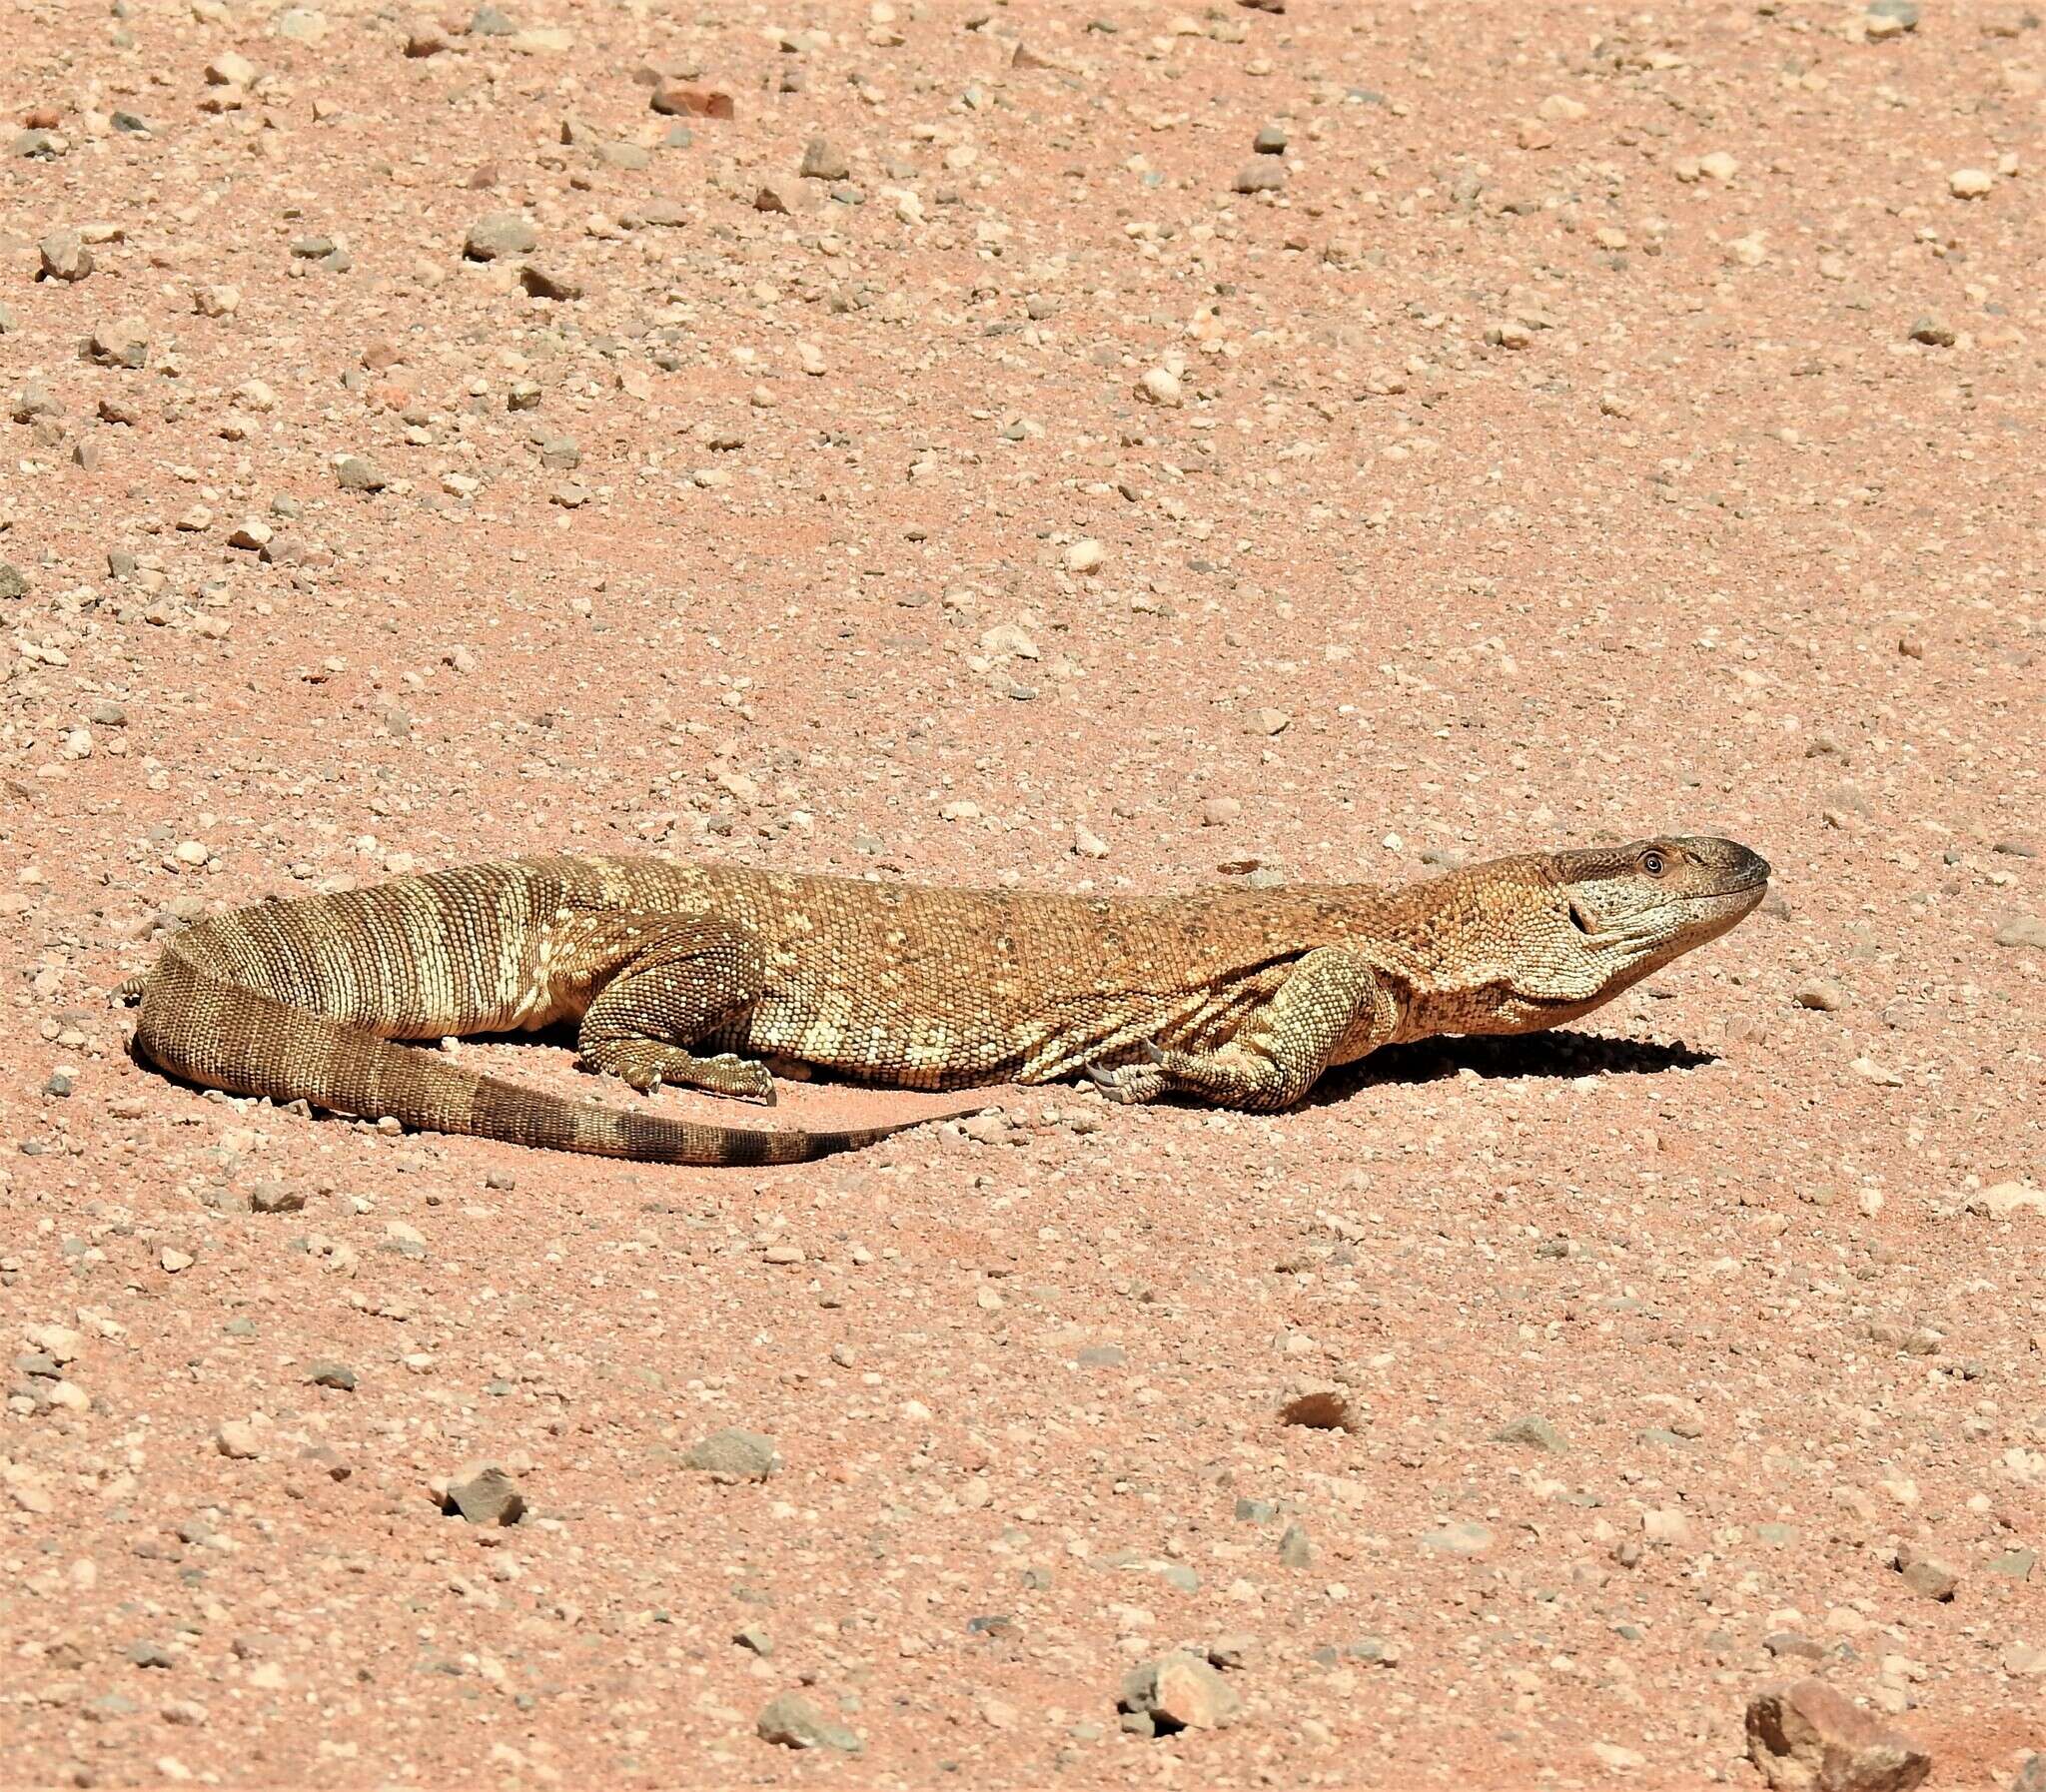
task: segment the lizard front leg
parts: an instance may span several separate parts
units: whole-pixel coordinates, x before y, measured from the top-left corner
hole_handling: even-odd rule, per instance
[[[613,973],[585,1010],[578,1033],[579,1062],[587,1071],[614,1073],[643,1094],[663,1084],[770,1103],[775,1099],[771,1074],[763,1064],[731,1054],[696,1056],[685,1048],[737,1020],[757,1001],[765,988],[765,955],[755,935],[720,921],[650,918],[642,924],[644,944]]]
[[[1128,1102],[1151,1100],[1164,1093],[1186,1093],[1218,1105],[1257,1111],[1276,1111],[1299,1102],[1343,1047],[1346,1060],[1363,1055],[1394,1033],[1398,1005],[1364,958],[1343,948],[1323,947],[1306,953],[1267,999],[1246,1013],[1233,1038],[1213,1050],[1192,1052],[1151,1048],[1148,1062],[1123,1067],[1095,1078],[1112,1099]]]

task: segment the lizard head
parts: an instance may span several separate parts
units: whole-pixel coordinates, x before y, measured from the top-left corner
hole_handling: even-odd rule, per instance
[[[1708,837],[1663,837],[1614,846],[1563,850],[1548,857],[1552,883],[1544,905],[1544,924],[1531,933],[1542,943],[1513,966],[1514,993],[1531,1006],[1545,1011],[1544,1026],[1601,1004],[1669,962],[1728,931],[1756,907],[1765,896],[1771,867],[1758,854],[1731,840]]]
[[[1754,909],[1765,894],[1771,867],[1755,853],[1728,839],[1665,836],[1621,845],[1569,849],[1477,865],[1420,888],[1424,899],[1403,907],[1390,930],[1429,970],[1418,982],[1422,1010],[1414,1018],[1440,1032],[1511,1033],[1553,1027],[1588,1013],[1670,961],[1724,933]]]

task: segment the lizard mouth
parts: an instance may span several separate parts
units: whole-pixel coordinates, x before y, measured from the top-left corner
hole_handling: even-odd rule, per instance
[[[1734,895],[1765,887],[1772,876],[1772,866],[1759,855],[1746,848],[1739,848],[1739,861],[1731,867],[1726,882],[1711,895]]]

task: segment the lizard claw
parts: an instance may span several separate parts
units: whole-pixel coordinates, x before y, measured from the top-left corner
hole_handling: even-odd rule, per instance
[[[1087,1074],[1107,1100],[1126,1106],[1152,1101],[1165,1091],[1166,1081],[1164,1074],[1154,1064],[1126,1064],[1105,1072],[1097,1063],[1084,1066]]]
[[[1147,1063],[1154,1066],[1162,1065],[1165,1061],[1165,1054],[1154,1039],[1147,1039],[1140,1042],[1138,1047]]]

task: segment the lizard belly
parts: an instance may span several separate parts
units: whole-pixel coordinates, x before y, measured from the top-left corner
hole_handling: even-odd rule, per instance
[[[912,1015],[846,996],[798,999],[785,992],[769,990],[745,1016],[707,1041],[705,1047],[800,1062],[865,1080],[912,1088],[939,1089],[1000,1080],[1020,1063],[1023,1049],[1007,1033],[939,1012]]]

